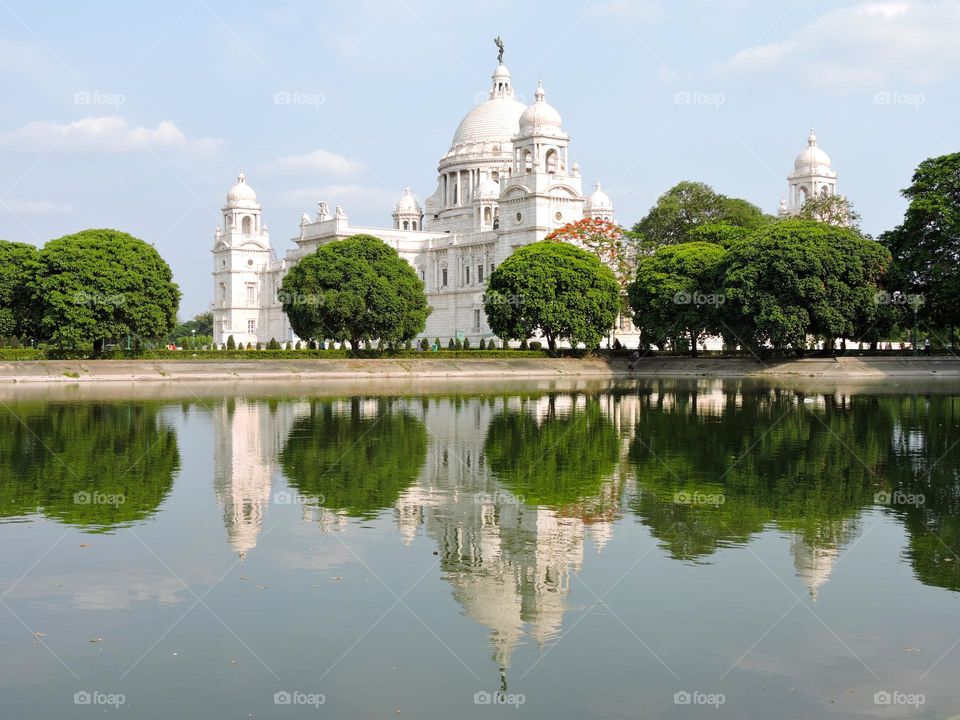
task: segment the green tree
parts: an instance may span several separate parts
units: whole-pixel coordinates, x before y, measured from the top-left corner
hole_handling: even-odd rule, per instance
[[[342,510],[351,516],[368,518],[394,505],[401,492],[416,480],[425,462],[427,447],[427,432],[421,420],[393,406],[389,400],[380,400],[375,416],[362,411],[362,398],[351,398],[348,413],[338,413],[335,403],[312,401],[309,414],[299,418],[292,427],[280,456],[281,465],[290,484],[306,497],[316,498],[320,504],[333,510]]]
[[[724,282],[723,322],[742,344],[757,351],[768,343],[776,350],[804,351],[808,333],[828,339],[854,337],[868,327],[877,312],[878,285],[889,262],[889,256],[879,244],[848,229],[805,220],[785,220],[766,227],[730,247]]]
[[[36,329],[36,319],[35,306],[31,299],[30,282],[35,270],[39,252],[35,246],[27,244],[0,240],[0,338],[32,335]]]
[[[490,277],[484,301],[485,310],[491,330],[503,338],[525,339],[539,330],[547,340],[550,350],[554,352],[558,339],[567,338],[572,344],[583,343],[589,348],[595,348],[614,322],[620,307],[620,287],[612,271],[593,254],[565,243],[542,241],[519,248],[497,267]]]
[[[414,337],[423,330],[430,311],[422,282],[413,268],[398,255],[396,251],[377,238],[369,235],[355,235],[321,246],[315,253],[304,258],[292,268],[283,281],[279,294],[283,307],[296,334],[304,338],[347,337],[355,351],[360,349],[362,340],[377,338],[388,341],[401,342]]]
[[[836,195],[814,195],[804,202],[796,216],[799,219],[811,220],[821,222],[839,227],[846,227],[859,231],[861,215],[853,208],[853,203],[842,196]]]
[[[30,285],[39,311],[41,334],[61,347],[76,348],[92,342],[95,354],[101,352],[105,341],[122,339],[126,334],[161,339],[173,328],[181,294],[168,265],[151,245],[125,233],[109,229],[93,229],[49,241],[39,253],[36,276]]]
[[[213,315],[212,311],[206,311],[195,316],[193,319],[177,324],[167,337],[167,341],[175,341],[180,338],[190,337],[194,335],[201,337],[213,336]]]
[[[922,295],[925,299],[920,315],[923,320],[939,327],[954,327],[960,324],[960,266],[956,260],[960,255],[960,152],[924,160],[916,169],[910,186],[901,192],[909,203],[902,223],[879,238],[890,250],[894,260],[889,286],[889,290]]]
[[[692,242],[660,247],[652,255],[644,257],[639,261],[636,279],[629,287],[629,299],[634,312],[634,322],[644,338],[660,346],[667,339],[685,335],[694,358],[700,341],[705,335],[721,333],[722,327],[718,310],[725,300],[721,292],[724,264],[727,252],[720,245],[704,242]]]
[[[662,245],[683,243],[691,240],[690,233],[699,226],[717,223],[754,230],[770,223],[772,219],[755,206],[745,200],[727,197],[714,191],[710,186],[699,182],[683,181],[664,193],[647,215],[634,226],[633,232],[642,237],[642,243],[648,248],[654,248]]]

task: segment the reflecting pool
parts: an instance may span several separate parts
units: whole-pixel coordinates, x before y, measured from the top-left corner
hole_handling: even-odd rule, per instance
[[[496,714],[542,718],[955,718],[960,710],[960,387],[946,383],[839,386],[721,380],[613,382],[392,391],[257,388],[7,392],[0,411],[0,718],[171,717],[248,718],[486,718]]]

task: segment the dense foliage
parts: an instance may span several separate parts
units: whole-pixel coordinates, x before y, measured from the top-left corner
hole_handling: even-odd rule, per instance
[[[924,160],[915,171],[911,185],[902,193],[909,202],[902,224],[881,236],[880,240],[890,248],[894,261],[891,281],[892,289],[922,298],[921,318],[927,325],[936,328],[954,327],[960,324],[960,211],[960,152]]]
[[[152,246],[123,232],[106,229],[84,231],[48,242],[39,253],[31,288],[39,317],[39,331],[42,337],[61,347],[75,348],[92,343],[94,353],[100,353],[105,342],[120,340],[129,335],[152,338],[163,337],[174,327],[180,297],[179,287],[172,281],[172,272],[167,264]]]
[[[490,276],[484,304],[489,326],[500,337],[524,341],[538,331],[544,336],[552,352],[560,339],[568,339],[572,345],[583,343],[588,349],[598,346],[602,338],[612,326],[619,310],[620,287],[612,271],[592,253],[565,243],[542,241],[518,248]]]
[[[31,298],[30,281],[36,269],[36,262],[39,254],[37,248],[28,244],[0,240],[0,338],[33,336],[36,320],[35,308]]]
[[[363,341],[378,339],[391,342],[404,342],[413,338],[423,331],[430,310],[422,282],[412,267],[391,248],[379,239],[368,235],[356,235],[321,246],[315,253],[304,258],[292,268],[282,282],[279,299],[294,331],[299,337],[309,340],[349,340],[354,350],[359,350]]]

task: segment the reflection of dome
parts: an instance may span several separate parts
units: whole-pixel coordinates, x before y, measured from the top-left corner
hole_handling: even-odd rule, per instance
[[[798,172],[807,172],[812,168],[818,168],[824,170],[831,170],[831,159],[823,150],[818,147],[816,136],[812,129],[808,138],[808,147],[803,150],[798,156],[795,161],[795,170]]]
[[[395,213],[400,214],[406,213],[413,214],[422,214],[421,208],[416,198],[412,193],[411,189],[407,187],[403,195],[395,207]]]
[[[543,134],[562,134],[562,120],[558,111],[545,100],[545,92],[542,87],[538,85],[535,102],[522,113],[519,120],[520,135],[529,135],[534,133]]]
[[[791,542],[791,549],[794,559],[794,564],[797,576],[803,579],[808,588],[811,597],[815,602],[820,587],[828,581],[839,553],[837,547],[826,545],[821,547],[815,546],[805,541],[801,535],[795,534]]]
[[[230,189],[227,195],[227,202],[231,204],[240,203],[255,203],[257,199],[256,193],[251,186],[246,183],[246,177],[242,169],[241,169],[237,179],[237,183]]]
[[[511,78],[508,70],[502,63],[495,71],[489,99],[472,109],[461,122],[456,132],[452,145],[454,147],[472,143],[500,143],[507,147],[517,131],[520,116],[525,111],[525,106],[515,99],[511,85]]]

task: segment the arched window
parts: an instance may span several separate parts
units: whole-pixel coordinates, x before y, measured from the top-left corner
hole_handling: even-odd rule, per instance
[[[242,223],[242,230],[243,234],[250,234],[252,231],[252,221],[250,216],[244,216]]]
[[[545,154],[545,160],[546,170],[548,174],[554,174],[557,172],[558,154],[555,150],[551,149]]]
[[[411,225],[411,229],[415,231],[415,230],[419,229],[417,227],[417,221],[412,221]]]
[[[524,166],[527,173],[531,172],[533,167],[533,155],[530,150],[526,150],[523,154]]]
[[[404,222],[403,220],[403,230],[408,230],[409,228],[409,222],[405,220]]]
[[[489,225],[492,221],[492,214],[491,209],[488,205],[484,210],[484,223]]]

